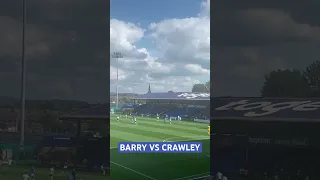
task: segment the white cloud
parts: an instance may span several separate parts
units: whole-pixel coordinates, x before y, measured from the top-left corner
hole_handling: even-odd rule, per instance
[[[134,43],[135,43],[141,39],[144,35],[144,30],[137,26],[131,23],[125,22],[115,19],[111,19],[110,22],[110,48],[111,52],[115,52],[119,51],[123,53],[126,57],[131,57],[140,58],[144,55],[140,53]]]
[[[164,61],[172,62],[172,61],[195,62],[203,64],[209,64],[210,60],[210,20],[206,17],[193,17],[193,18],[165,20],[158,23],[154,23],[149,26],[152,31],[152,36],[155,40],[164,57],[165,57]]]
[[[110,46],[111,52],[121,52],[125,56],[117,61],[111,57],[111,91],[115,91],[115,77],[116,67],[119,67],[120,92],[128,92],[145,93],[148,88],[148,83],[151,83],[151,90],[154,92],[163,92],[171,90],[176,91],[191,91],[193,84],[199,83],[209,79],[210,71],[210,19],[209,15],[210,9],[210,1],[206,0],[199,4],[201,11],[193,17],[178,19],[168,19],[151,23],[148,28],[144,29],[137,25],[129,22],[125,22],[118,19],[111,19],[110,23]],[[138,46],[139,42],[144,42],[149,41],[155,44],[154,48],[146,46],[144,47]],[[149,52],[156,52],[156,56],[155,54]]]
[[[205,69],[203,68],[198,64],[186,64],[185,67],[186,69],[195,74],[204,75],[210,75],[210,71],[209,69]]]
[[[199,15],[202,16],[211,18],[210,17],[210,0],[206,0],[202,2],[201,5],[201,11]]]
[[[117,78],[117,73],[118,75],[118,79],[120,80],[124,80],[128,78],[129,74],[130,73],[126,73],[128,72],[121,70],[123,69],[118,69],[118,74],[117,72],[117,68],[116,68],[112,66],[110,66],[110,80],[116,80]]]

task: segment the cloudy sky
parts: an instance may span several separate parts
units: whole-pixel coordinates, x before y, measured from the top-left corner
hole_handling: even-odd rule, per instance
[[[111,18],[107,9],[109,3],[104,0],[70,0],[66,1],[56,0],[34,0],[28,2],[27,45],[26,51],[27,67],[27,95],[29,99],[50,99],[54,98],[87,100],[92,101],[103,101],[108,99],[110,90],[115,91],[116,60],[111,58],[109,67],[108,42],[110,36],[110,52],[118,51],[124,53],[124,58],[119,60],[120,92],[132,92],[143,93],[147,91],[148,83],[152,83],[152,91],[157,92],[172,90],[177,91],[190,91],[193,84],[209,80],[209,67],[211,63],[211,79],[213,95],[252,96],[258,96],[262,84],[264,75],[270,71],[281,68],[303,68],[312,62],[320,59],[320,13],[320,1],[312,0],[299,1],[295,0],[270,0],[258,3],[254,0],[217,0],[212,7],[212,19],[209,18],[209,2],[197,0],[153,1],[137,0],[133,1],[111,0]],[[21,1],[3,0],[0,5],[0,96],[10,96],[19,97],[20,84],[21,24]],[[212,57],[210,62],[210,24],[212,25],[211,34]],[[111,78],[111,89],[107,88]]]
[[[259,96],[265,74],[273,70],[287,68],[294,68],[301,69],[311,63],[320,59],[320,1],[312,0],[301,1],[295,0],[270,0],[266,1],[246,0],[237,1],[235,0],[217,0],[212,7],[211,32],[212,60],[211,79],[213,95],[218,96]]]
[[[190,0],[186,1],[178,0],[169,0],[155,1],[137,0],[133,1],[123,0],[111,0],[110,25],[110,52],[122,52],[123,58],[117,60],[112,57],[110,61],[110,92],[116,92],[116,73],[118,67],[119,71],[119,92],[123,92],[146,93],[148,89],[148,83],[151,83],[151,90],[154,92],[166,92],[170,90],[177,91],[191,91],[193,84],[208,82],[210,75],[210,1]]]
[[[51,99],[55,98],[64,99],[72,99],[92,101],[106,101],[109,97],[109,64],[108,60],[109,18],[108,1],[102,0],[69,0],[65,1],[59,0],[32,0],[27,3],[27,16],[26,37],[27,41],[26,50],[27,72],[27,99]],[[3,0],[0,3],[0,92],[0,96],[6,96],[19,97],[20,89],[20,80],[21,34],[22,28],[21,23],[22,5],[21,1]]]

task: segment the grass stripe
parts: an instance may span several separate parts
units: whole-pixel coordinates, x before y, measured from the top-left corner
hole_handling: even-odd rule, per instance
[[[174,135],[169,135],[164,133],[160,131],[161,132],[152,132],[152,130],[144,129],[134,129],[130,127],[127,127],[126,130],[127,133],[137,134],[138,135],[145,134],[149,137],[151,137],[159,139],[165,139],[169,137],[171,137]],[[123,130],[123,127],[113,127],[112,130],[121,131]],[[176,133],[174,136],[175,137],[179,137],[179,134]]]
[[[118,146],[118,142],[126,142],[127,140],[123,138],[110,137],[110,146],[113,147],[117,147]]]
[[[152,123],[145,121],[138,121],[138,125],[143,126],[152,127],[150,128],[155,128],[160,129],[158,128],[163,128],[176,131],[179,131],[184,130],[182,131],[193,133],[202,132],[206,131],[207,127],[204,126],[200,127],[193,127],[192,125],[188,125],[188,126],[187,130],[186,127],[182,125],[184,123],[175,122],[171,124],[167,123],[165,124],[162,122],[150,122]],[[112,128],[113,125],[123,124],[127,125],[128,124],[132,124],[131,122],[123,121],[114,121],[110,123]]]
[[[174,123],[170,125],[178,125],[179,126],[167,126],[171,124],[168,122],[165,124],[164,125],[163,120],[156,121],[158,120],[154,119],[150,119],[142,118],[144,119],[139,119],[136,121],[140,124],[147,124],[151,126],[154,126],[160,128],[160,127],[169,128],[175,128],[187,130],[196,131],[201,131],[206,128],[206,125],[197,123],[192,123],[180,122],[182,123],[175,121],[171,121]],[[114,120],[112,122],[111,120],[111,125],[112,125],[118,121]],[[126,118],[125,120],[120,120],[120,122],[126,122]],[[132,121],[130,120],[128,120],[128,123]]]
[[[183,121],[181,122],[174,120],[171,121],[177,124],[181,124],[181,126],[183,126],[187,128],[187,129],[191,127],[192,130],[194,126],[195,127],[203,127],[203,124],[191,122]],[[159,121],[155,119],[141,119],[142,121],[150,123],[154,123],[152,122],[156,123],[161,122],[159,123],[165,125],[164,122],[163,118],[162,120],[161,118]],[[168,122],[169,122],[169,120],[165,121]],[[193,126],[190,126],[191,125]]]
[[[144,131],[148,133],[149,136],[153,136],[156,137],[161,136],[161,138],[164,138],[172,136],[191,136],[202,135],[206,133],[204,130],[202,133],[187,133],[182,129],[181,129],[178,131],[175,130],[161,129],[153,127],[141,127],[140,124],[136,125],[120,124],[120,123],[118,124],[113,124],[112,128],[111,129],[117,130],[126,129],[126,131],[133,132],[137,131],[136,130],[140,131]],[[146,134],[142,132],[141,132],[140,134]]]
[[[180,126],[181,128],[188,129],[192,130],[201,128],[205,127],[202,125],[204,124],[200,125],[196,123],[188,123],[181,121],[183,122],[176,121],[172,121],[172,124],[175,124]],[[161,121],[153,121],[155,122],[148,120],[150,121],[142,121],[145,123],[163,126],[166,126],[169,122],[168,120],[165,124],[164,122],[160,120]]]
[[[132,133],[125,132],[117,130],[113,130],[111,127],[110,132],[110,137],[114,137],[122,139],[125,137],[128,141],[133,141],[131,142],[138,141],[145,142],[150,141],[157,142],[162,140],[158,138],[148,137],[144,135],[140,135]]]
[[[140,125],[152,128],[156,128],[159,129],[159,127],[163,127],[168,130],[178,131],[182,131],[183,130],[184,132],[197,133],[202,133],[207,130],[205,129],[207,128],[200,127],[202,128],[196,127],[194,127],[189,125],[187,129],[182,124],[184,123],[174,122],[172,124],[166,123],[168,124],[163,124],[163,122],[150,123],[146,122],[138,122],[139,124]],[[111,125],[115,125],[118,123],[114,123]],[[122,124],[128,124],[126,123],[122,122],[124,123]]]
[[[181,154],[143,153],[132,154],[120,153],[115,149],[111,149],[111,160],[124,166],[139,172],[147,172],[148,175],[158,180],[166,180],[189,176],[194,177],[195,174],[200,174],[208,170],[210,159],[206,156],[210,150],[210,143],[207,137],[207,124],[187,122],[172,121],[172,124],[164,124],[163,119],[158,121],[156,118],[148,118],[136,117],[138,124],[132,124],[130,119],[120,118],[120,122],[116,122],[116,118],[111,118],[110,137],[112,145],[117,145],[118,142],[131,141],[146,141],[163,142],[166,138],[170,141],[201,141],[203,145],[203,152],[198,154]],[[127,179],[146,179],[135,173],[129,171],[116,165],[111,163],[111,173],[112,179],[118,180]]]

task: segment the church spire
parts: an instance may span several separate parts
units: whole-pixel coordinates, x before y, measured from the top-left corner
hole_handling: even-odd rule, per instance
[[[148,93],[152,93],[151,92],[150,82],[149,84]]]

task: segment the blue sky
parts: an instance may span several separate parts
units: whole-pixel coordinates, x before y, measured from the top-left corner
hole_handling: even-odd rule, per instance
[[[159,1],[151,0],[111,0],[110,5],[111,27],[112,31],[111,35],[110,50],[125,51],[128,57],[123,59],[123,63],[117,64],[111,60],[111,83],[110,88],[114,90],[116,82],[114,81],[117,65],[120,69],[122,79],[120,83],[122,87],[120,91],[127,91],[144,92],[147,87],[146,82],[156,83],[155,87],[156,91],[166,91],[170,90],[177,91],[190,91],[194,83],[204,83],[209,80],[210,66],[210,52],[208,37],[210,40],[210,18],[207,10],[210,5],[210,0],[163,0]],[[137,59],[127,54],[132,54],[143,49],[149,55],[144,59]],[[149,29],[150,24],[154,23],[153,29]],[[132,85],[141,83],[139,85]]]
[[[133,23],[140,26],[142,28],[148,30],[149,25],[154,22],[158,22],[162,21],[166,19],[171,19],[175,18],[180,19],[184,18],[193,17],[199,13],[200,9],[199,3],[200,5],[201,1],[199,0],[111,0],[110,5],[110,14],[111,18],[118,19],[124,21]],[[149,41],[145,35],[136,45],[142,47],[147,47],[151,48],[155,46]],[[153,55],[157,55],[157,51],[149,51]]]
[[[155,22],[161,21],[165,19],[180,18],[194,17],[199,13],[200,9],[199,3],[200,5],[201,1],[199,0],[111,0],[110,5],[110,14],[111,18],[120,19],[124,21],[131,22],[136,24],[140,24],[142,28],[147,28],[150,23]]]

